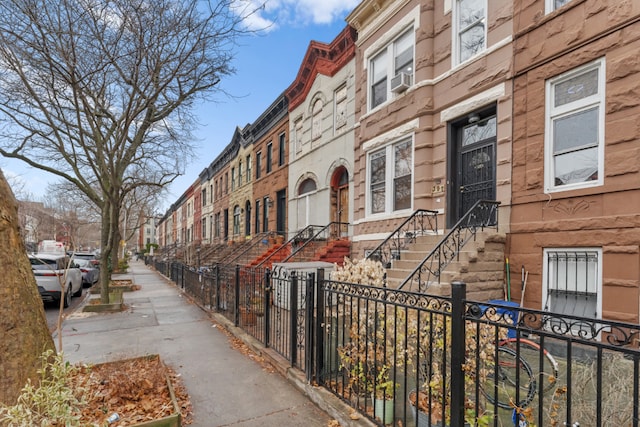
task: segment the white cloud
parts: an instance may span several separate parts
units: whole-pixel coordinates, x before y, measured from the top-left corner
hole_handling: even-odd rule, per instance
[[[271,31],[280,26],[304,26],[312,24],[330,24],[337,20],[342,19],[359,4],[361,0],[237,0],[236,12],[240,15],[248,15],[244,22],[249,29]]]

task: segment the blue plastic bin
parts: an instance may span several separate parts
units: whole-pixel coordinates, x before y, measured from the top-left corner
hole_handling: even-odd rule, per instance
[[[509,307],[495,307],[497,315],[503,316],[504,320],[507,321],[511,319],[513,324],[517,323],[518,319],[519,312],[518,308],[520,307],[519,303],[511,301],[497,299],[495,300],[489,300],[488,303],[494,305],[498,305],[507,306]],[[510,338],[516,338],[516,332],[515,328],[509,328],[507,336]],[[483,305],[483,314],[487,307]]]

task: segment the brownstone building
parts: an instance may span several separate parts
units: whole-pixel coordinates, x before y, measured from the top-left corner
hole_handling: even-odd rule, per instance
[[[273,231],[285,235],[287,231],[287,197],[289,146],[289,127],[288,104],[285,95],[280,95],[251,126],[250,137],[253,142],[253,207],[254,214],[252,221],[254,233]]]
[[[513,203],[511,221],[511,260],[529,270],[529,285],[525,297],[526,305],[552,311],[589,317],[638,322],[640,264],[640,163],[639,159],[640,71],[640,1],[575,0],[555,2],[538,1],[514,1],[515,44],[514,62]]]

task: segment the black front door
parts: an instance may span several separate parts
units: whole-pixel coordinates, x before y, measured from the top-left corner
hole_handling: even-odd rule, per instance
[[[456,158],[455,170],[452,175],[453,179],[452,192],[453,217],[451,219],[454,224],[479,200],[495,200],[496,194],[495,160],[496,142],[496,116],[492,115],[454,128]]]
[[[287,200],[286,189],[282,189],[276,193],[277,204],[276,221],[276,230],[279,234],[286,235],[286,212]]]

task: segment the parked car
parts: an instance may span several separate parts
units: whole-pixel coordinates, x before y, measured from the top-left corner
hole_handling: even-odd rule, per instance
[[[100,261],[99,256],[94,253],[90,252],[69,252],[68,255],[77,260],[80,259],[88,260],[92,263],[91,264],[98,268],[100,267]]]
[[[68,307],[70,303],[72,296],[80,296],[83,290],[82,283],[82,274],[77,264],[64,254],[38,254],[29,255],[32,268],[41,297],[44,302],[59,302],[63,298],[63,306]],[[63,296],[61,283],[66,283],[66,291]]]
[[[100,276],[100,271],[97,265],[92,262],[92,260],[84,259],[74,259],[74,261],[79,267],[82,274],[82,283],[83,287],[90,287],[98,281]]]

